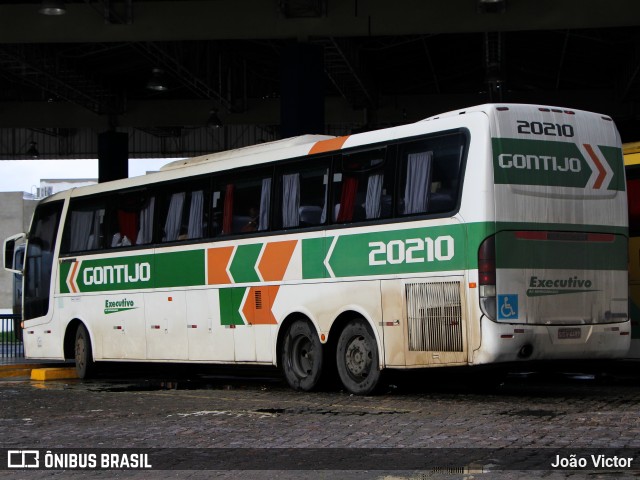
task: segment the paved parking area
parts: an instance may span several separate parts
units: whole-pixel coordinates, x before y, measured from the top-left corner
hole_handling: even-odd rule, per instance
[[[150,471],[131,470],[75,471],[69,468],[44,471],[0,471],[0,476],[11,478],[151,478],[336,478],[334,467],[343,468],[340,478],[480,478],[636,478],[640,473],[640,376],[635,364],[612,364],[606,368],[583,366],[557,371],[548,369],[499,375],[481,375],[474,371],[432,371],[390,376],[380,394],[362,398],[334,389],[303,394],[289,389],[274,370],[181,370],[160,365],[153,368],[122,366],[94,381],[64,380],[37,383],[21,376],[0,378],[0,449],[32,449],[55,452],[99,453],[120,449],[150,453],[151,460],[165,469]],[[618,453],[634,455],[639,465],[617,465],[587,473],[587,469],[525,470],[541,460],[553,462],[558,454],[569,459],[602,455],[609,457]],[[411,457],[416,453],[433,458],[419,469]],[[366,464],[375,469],[362,469],[358,455],[368,456]],[[210,453],[222,452],[229,457],[206,460]],[[525,452],[521,466],[514,454]],[[320,467],[309,471],[307,462]],[[206,473],[197,468],[215,468]],[[253,468],[242,473],[235,468]]]

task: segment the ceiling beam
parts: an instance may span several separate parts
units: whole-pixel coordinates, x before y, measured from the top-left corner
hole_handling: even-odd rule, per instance
[[[106,115],[98,115],[76,105],[62,102],[0,102],[0,128],[110,128],[110,118]],[[212,102],[204,100],[162,100],[132,101],[126,113],[118,117],[117,127],[147,128],[181,126],[206,126]],[[381,98],[377,116],[380,127],[413,122],[447,111],[485,103],[489,100],[486,94],[473,94],[404,95]],[[572,91],[538,91],[505,93],[505,102],[559,105],[607,114],[617,120],[633,116],[633,104],[617,102],[615,93],[598,90],[576,90]],[[249,99],[244,112],[219,112],[222,123],[229,125],[276,125],[280,123],[280,99]],[[355,109],[342,97],[327,97],[325,101],[325,121],[327,125],[337,124],[364,125],[367,121],[364,109]]]
[[[109,23],[99,14],[91,3],[67,3],[67,15],[52,17],[38,14],[36,3],[3,2],[0,6],[0,43],[16,43],[161,41],[223,39],[278,39],[291,38],[304,39],[315,36],[332,37],[499,31],[544,30],[614,27],[640,25],[640,3],[636,0],[616,0],[615,8],[604,7],[601,0],[510,0],[506,12],[499,14],[478,14],[477,0],[452,0],[433,2],[421,0],[405,0],[401,5],[387,0],[334,0],[328,4],[327,15],[308,18],[288,18],[277,9],[274,2],[261,0],[227,1],[215,0],[206,1],[177,0],[133,2],[132,23]]]

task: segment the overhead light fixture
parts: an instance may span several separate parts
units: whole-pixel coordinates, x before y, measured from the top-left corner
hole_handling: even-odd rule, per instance
[[[146,88],[155,91],[164,91],[168,90],[168,88],[165,74],[163,70],[159,68],[153,68],[151,77],[147,83]]]
[[[28,149],[26,153],[28,157],[34,158],[34,159],[39,157],[39,152],[37,148],[37,144],[35,141],[31,141]]]
[[[506,12],[506,6],[507,0],[477,0],[477,9],[478,13],[502,13]]]
[[[39,12],[44,15],[53,16],[57,16],[64,15],[66,12],[64,1],[60,0],[43,0],[40,7]]]
[[[219,117],[216,110],[210,110],[209,115],[209,117],[207,121],[207,126],[213,128],[219,128],[223,126],[222,122]]]

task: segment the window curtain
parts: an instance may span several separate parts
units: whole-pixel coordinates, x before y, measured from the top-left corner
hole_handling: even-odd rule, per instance
[[[187,238],[191,239],[203,238],[203,227],[204,229],[203,221],[204,199],[204,192],[201,190],[192,192],[191,197],[191,203],[189,215]]]
[[[92,231],[92,225],[94,217],[94,211],[73,211],[71,215],[71,228],[70,251],[74,252],[77,251],[82,251],[91,247],[88,247]]]
[[[383,181],[384,177],[383,174],[373,174],[369,176],[366,195],[365,206],[366,219],[375,219],[380,217],[381,213],[381,204]]]
[[[353,176],[348,176],[344,175],[343,179],[340,203],[340,206],[336,221],[339,223],[348,222],[352,221],[354,212],[355,202],[358,186],[358,179]]]
[[[324,191],[323,207],[320,220],[320,224],[325,224],[327,218],[328,198],[329,171],[327,169],[323,177]]]
[[[407,163],[407,170],[404,201],[405,206],[404,211],[405,214],[423,213],[427,211],[428,203],[428,197],[430,185],[431,165],[433,153],[432,151],[408,154]]]
[[[296,227],[299,226],[300,189],[299,173],[295,173],[282,176],[283,185],[282,221],[284,228]]]
[[[258,230],[262,231],[269,229],[269,221],[270,199],[271,182],[271,178],[263,178],[262,183],[260,205],[259,217],[258,222]]]
[[[235,188],[234,184],[228,184],[226,187],[225,194],[223,210],[223,225],[222,234],[232,234],[233,208],[234,192]]]
[[[169,207],[165,223],[163,241],[176,241],[180,233],[182,215],[185,197],[185,192],[179,192],[181,193],[176,193],[171,196]]]
[[[118,210],[117,215],[119,228],[119,232],[117,232],[111,246],[131,245],[132,239],[136,238],[137,224],[137,217],[136,213],[122,210]],[[117,239],[116,239],[117,235],[121,236]]]
[[[155,197],[151,197],[148,201],[146,206],[140,210],[140,227],[136,241],[136,244],[150,244],[153,238],[153,218]]]
[[[98,209],[93,212],[93,226],[91,235],[89,237],[87,244],[87,250],[93,250],[97,249],[101,247],[100,242],[101,227],[102,227],[105,211],[104,209]]]

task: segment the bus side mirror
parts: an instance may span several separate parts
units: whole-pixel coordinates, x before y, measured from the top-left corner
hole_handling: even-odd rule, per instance
[[[17,245],[25,240],[26,236],[23,232],[5,239],[3,251],[3,265],[6,270],[12,273],[21,274],[23,273],[23,263],[22,258],[15,258],[19,255],[23,255],[24,251],[20,247],[23,245]]]

